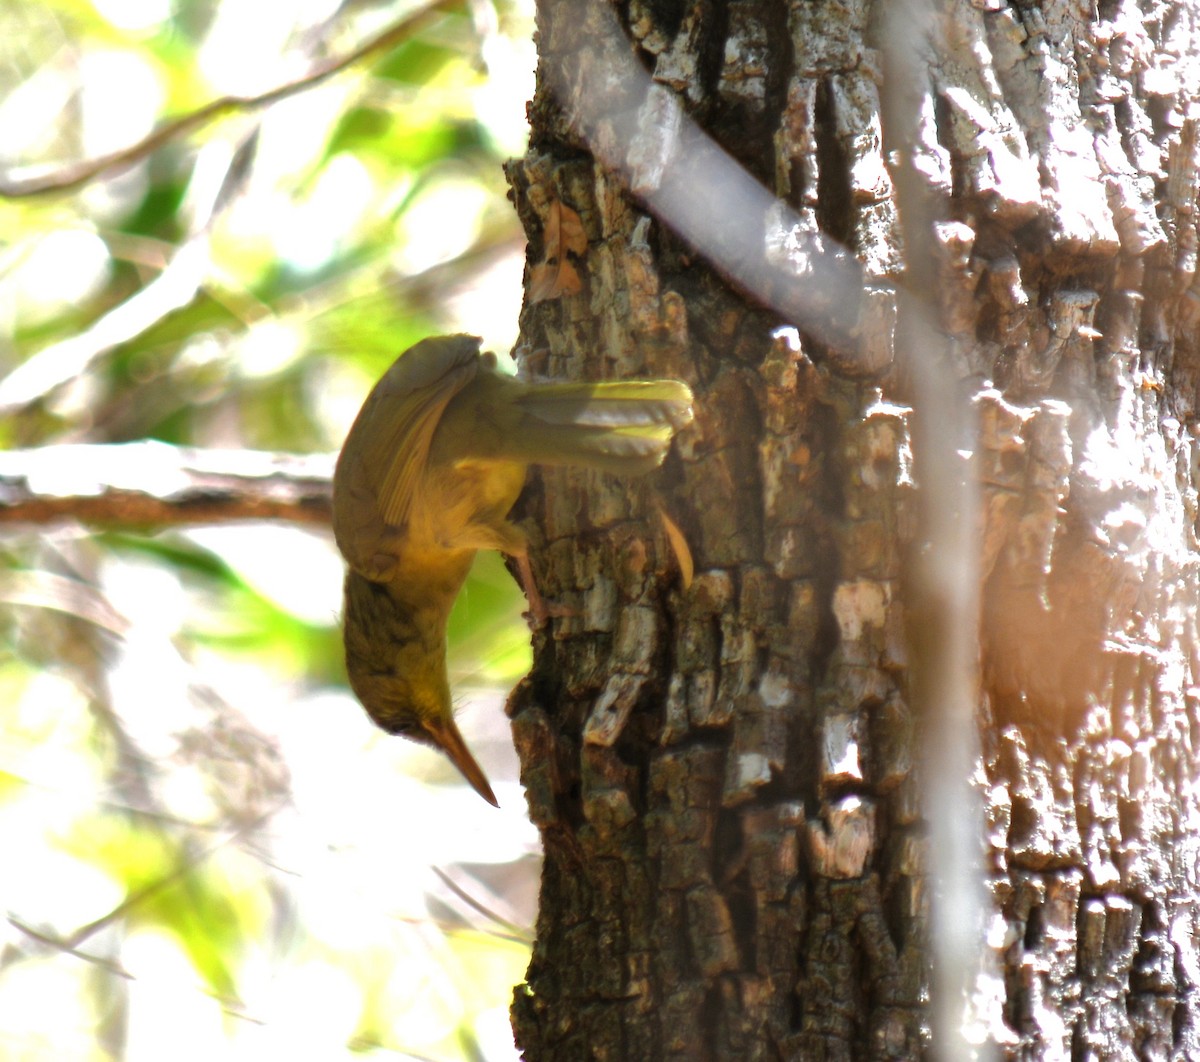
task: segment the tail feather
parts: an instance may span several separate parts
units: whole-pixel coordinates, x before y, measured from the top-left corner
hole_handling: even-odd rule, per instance
[[[692,421],[692,393],[686,385],[677,381],[612,381],[586,384],[572,383],[541,384],[530,387],[518,400],[518,405],[529,414],[548,424],[604,428],[647,426],[665,424],[677,429]]]
[[[532,463],[581,465],[625,475],[635,475],[650,471],[663,462],[675,432],[693,419],[691,390],[678,381],[617,381],[587,384],[535,384],[516,401],[525,414],[519,440],[513,442]]]

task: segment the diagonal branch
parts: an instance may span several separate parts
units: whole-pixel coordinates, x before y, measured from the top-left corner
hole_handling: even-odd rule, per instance
[[[70,520],[98,526],[134,529],[244,521],[277,520],[319,526],[330,524],[333,455],[291,455],[258,451],[181,449],[154,440],[120,444],[72,444],[0,452],[0,524],[51,524]]]
[[[45,949],[53,949],[102,966],[118,976],[129,978],[133,977],[124,968],[108,959],[82,952],[79,948],[98,932],[123,919],[147,900],[184,879],[227,845],[244,837],[264,824],[278,811],[280,807],[273,807],[252,821],[237,827],[221,840],[198,852],[186,856],[170,871],[128,894],[125,899],[103,915],[63,936],[48,930],[32,926],[12,914],[8,916],[8,923]]]
[[[55,388],[83,374],[101,355],[145,332],[171,313],[183,309],[191,303],[200,289],[210,268],[209,231],[223,193],[215,187],[206,202],[197,204],[194,229],[156,277],[109,309],[79,332],[44,348],[17,366],[0,381],[0,416],[14,412],[43,397]],[[221,190],[235,177],[236,168],[230,158],[220,185]]]
[[[68,166],[56,171],[23,177],[0,174],[0,198],[22,198],[75,189],[102,174],[128,168],[176,138],[181,138],[230,113],[261,108],[318,85],[364,59],[394,47],[426,26],[435,16],[460,5],[461,0],[432,0],[424,6],[371,38],[345,56],[318,64],[306,75],[262,93],[249,96],[224,96],[161,126],[138,143],[107,155]]]

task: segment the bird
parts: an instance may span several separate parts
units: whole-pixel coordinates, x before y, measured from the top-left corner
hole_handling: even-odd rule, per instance
[[[479,549],[496,549],[514,558],[535,622],[544,623],[553,610],[540,598],[529,566],[526,534],[508,518],[532,465],[572,465],[637,476],[662,465],[674,435],[693,420],[693,394],[685,383],[672,379],[575,382],[519,379],[500,370],[495,354],[482,351],[480,337],[461,334],[426,338],[401,354],[370,391],[347,435],[333,474],[333,532],[345,561],[343,631],[347,673],[352,690],[380,729],[440,749],[481,797],[498,807],[494,792],[455,723],[446,666],[448,616]]]

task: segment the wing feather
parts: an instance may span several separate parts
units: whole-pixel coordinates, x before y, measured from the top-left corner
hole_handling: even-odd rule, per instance
[[[335,531],[348,557],[373,549],[362,536],[372,540],[386,528],[403,528],[420,500],[432,439],[448,403],[475,377],[479,366],[479,339],[468,335],[424,340],[400,355],[368,396],[349,433],[335,472]]]
[[[438,348],[437,358],[416,358],[399,380],[388,381],[387,375],[381,383],[388,385],[383,397],[387,430],[377,433],[378,443],[371,447],[371,459],[387,469],[378,487],[378,502],[384,523],[390,527],[403,527],[407,522],[414,505],[418,504],[433,436],[447,405],[475,376],[478,368],[478,339],[462,337],[473,341],[459,345],[454,349]],[[426,355],[420,344],[397,361],[398,366],[414,355]],[[441,360],[442,365],[428,363]]]

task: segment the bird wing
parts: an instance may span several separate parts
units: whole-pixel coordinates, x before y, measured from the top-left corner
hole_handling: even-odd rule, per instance
[[[452,348],[439,346],[429,360],[435,364],[412,364],[412,377],[424,384],[413,389],[407,380],[402,380],[395,405],[396,415],[390,431],[382,433],[387,472],[380,485],[378,496],[381,514],[386,525],[399,528],[406,524],[426,471],[432,438],[448,403],[475,376],[478,366],[478,339],[472,345],[462,344]],[[414,354],[425,354],[425,350],[415,349],[396,364],[401,364]],[[430,370],[441,370],[429,383]]]
[[[427,466],[431,441],[448,402],[477,375],[479,339],[467,336],[457,336],[420,343],[399,358],[380,381],[370,399],[379,405],[372,418],[374,430],[368,434],[364,457],[369,467],[386,469],[377,487],[377,501],[383,522],[390,527],[404,527],[419,493]]]

